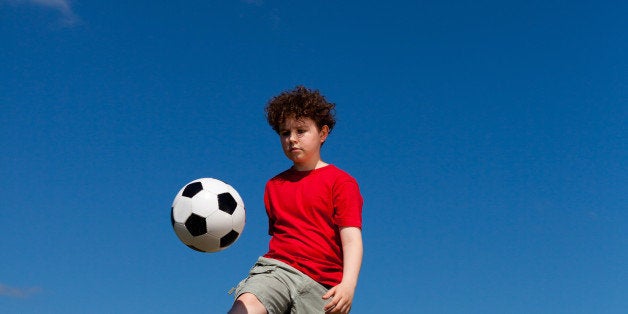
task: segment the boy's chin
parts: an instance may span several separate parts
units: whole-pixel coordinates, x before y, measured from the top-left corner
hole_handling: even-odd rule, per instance
[[[305,161],[299,153],[294,153],[288,152],[284,155],[286,155],[286,157],[294,163],[304,163]]]

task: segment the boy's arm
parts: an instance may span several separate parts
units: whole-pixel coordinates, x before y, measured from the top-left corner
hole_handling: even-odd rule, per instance
[[[353,298],[358,279],[359,273],[361,266],[363,254],[363,247],[361,229],[356,227],[340,227],[340,235],[343,252],[343,277],[340,284],[330,289],[322,298],[325,299],[333,298],[324,308],[325,312],[334,313],[348,313],[351,308]]]

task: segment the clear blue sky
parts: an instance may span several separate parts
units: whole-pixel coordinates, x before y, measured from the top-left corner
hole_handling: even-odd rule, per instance
[[[243,278],[255,259],[267,250],[266,220],[262,199],[264,181],[290,166],[263,117],[263,106],[272,95],[300,84],[319,90],[337,105],[338,124],[322,151],[324,160],[352,173],[360,183],[365,202],[364,223],[365,258],[352,313],[548,313],[628,313],[628,137],[628,4],[624,1],[203,1],[152,1],[0,0],[0,313],[225,313],[233,300],[226,292]],[[185,183],[200,177],[216,177],[236,187],[247,205],[247,225],[241,238],[228,250],[213,254],[200,254],[180,244],[169,223],[169,209],[174,196]]]

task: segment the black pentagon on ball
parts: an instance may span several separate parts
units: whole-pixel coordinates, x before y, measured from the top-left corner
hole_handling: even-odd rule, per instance
[[[183,189],[182,196],[190,198],[194,197],[197,193],[204,189],[201,182],[194,182],[189,184]]]
[[[234,212],[237,207],[237,203],[236,201],[231,194],[226,192],[227,193],[222,193],[217,196],[218,198],[218,205],[220,210],[231,215]]]
[[[239,233],[234,230],[231,230],[228,234],[220,238],[220,247],[222,248],[226,247],[230,245],[238,238],[239,234]]]
[[[193,213],[188,218],[185,223],[185,226],[192,236],[199,236],[204,234],[207,233],[207,227],[205,218]]]

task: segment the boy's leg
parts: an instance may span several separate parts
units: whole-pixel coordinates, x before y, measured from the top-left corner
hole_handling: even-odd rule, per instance
[[[237,299],[241,295],[249,293],[267,308],[268,313],[289,313],[324,314],[324,306],[331,300],[325,300],[321,298],[329,290],[301,272],[291,266],[279,261],[261,257],[255,266],[250,270],[250,276],[237,287],[236,292]]]
[[[233,313],[258,313],[255,309],[260,309],[260,313],[284,313],[291,305],[290,289],[286,284],[284,280],[280,279],[282,270],[278,269],[277,265],[273,265],[273,261],[260,258],[250,271],[248,277],[239,283],[235,290],[235,296],[236,300],[232,307]],[[250,309],[249,308],[255,312],[235,312],[239,309],[244,310]]]
[[[268,313],[264,305],[258,300],[256,296],[250,293],[244,293],[237,298],[228,314],[266,314]]]
[[[321,298],[328,290],[324,287],[311,279],[312,278],[307,277],[304,281],[306,281],[298,293],[298,297],[294,304],[293,313],[324,313],[324,306],[332,300],[325,300]]]

